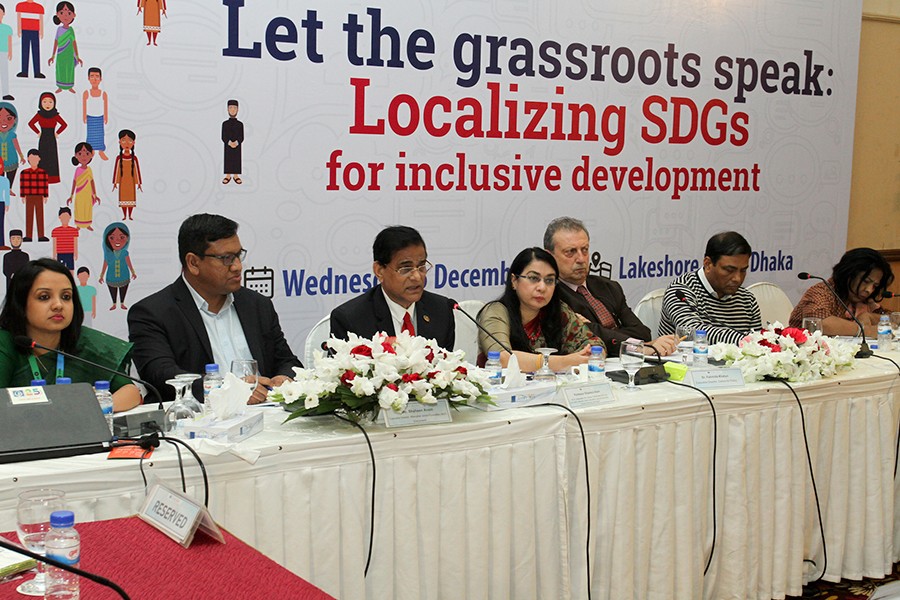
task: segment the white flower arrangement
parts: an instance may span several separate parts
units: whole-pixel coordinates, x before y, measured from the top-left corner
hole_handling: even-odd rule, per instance
[[[826,336],[819,332],[810,333],[806,330],[789,327],[785,328],[778,321],[766,329],[748,334],[738,345],[723,343],[714,344],[710,348],[710,358],[725,361],[727,366],[740,367],[745,381],[750,382],[768,378],[785,380],[793,382],[809,381],[832,376],[841,371],[852,368],[854,357],[859,348],[859,344]]]
[[[327,343],[331,355],[318,351],[314,354],[314,368],[295,368],[295,378],[271,390],[268,399],[284,403],[292,412],[288,420],[301,416],[327,414],[342,410],[354,421],[367,413],[376,414],[379,409],[391,409],[399,413],[404,411],[410,399],[425,404],[435,404],[439,398],[445,398],[452,404],[476,402],[493,403],[485,391],[489,386],[486,374],[464,360],[465,352],[443,350],[435,341],[401,332],[397,337],[379,333],[369,340],[350,333],[347,341],[331,338]]]

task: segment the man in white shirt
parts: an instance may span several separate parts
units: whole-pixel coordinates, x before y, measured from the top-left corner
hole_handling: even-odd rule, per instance
[[[268,387],[279,385],[294,374],[293,367],[303,366],[287,344],[272,302],[258,293],[242,286],[242,262],[246,255],[237,234],[238,224],[220,215],[200,214],[189,217],[181,226],[178,237],[179,254],[183,273],[174,283],[135,304],[128,313],[129,337],[134,346],[133,356],[140,376],[156,386],[166,399],[172,399],[173,391],[164,382],[180,373],[204,374],[205,364],[216,362],[222,372],[228,371],[233,360],[257,360],[260,382],[248,403],[264,402]],[[198,380],[194,385],[194,395],[202,399],[202,383]]]

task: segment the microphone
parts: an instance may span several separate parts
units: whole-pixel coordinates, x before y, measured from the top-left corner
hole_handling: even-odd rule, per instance
[[[826,279],[806,272],[801,272],[796,276],[802,280],[817,279],[824,283],[834,297],[847,312],[858,326],[860,335],[862,340],[860,348],[855,357],[860,359],[872,357],[873,353],[869,347],[866,340],[865,331],[863,326],[854,313],[840,297]]]
[[[8,550],[28,557],[40,562],[47,564],[88,579],[113,590],[125,600],[130,600],[128,594],[118,585],[112,581],[106,578],[42,555],[36,553],[15,544],[0,535],[0,547]]]
[[[687,298],[685,293],[684,290],[680,289],[681,288],[676,288],[674,292],[677,299],[682,302],[687,302]]]
[[[158,409],[163,411],[163,403],[162,398],[157,389],[149,383],[141,379],[132,376],[128,374],[70,353],[65,352],[61,350],[44,346],[36,342],[27,336],[20,335],[14,337],[14,342],[17,347],[24,349],[32,349],[36,348],[49,351],[55,352],[61,355],[103,370],[116,375],[124,377],[132,381],[140,383],[156,396],[159,401]],[[162,419],[150,418],[161,423]]]
[[[453,309],[457,310],[464,315],[475,324],[478,329],[483,332],[496,342],[500,347],[511,355],[513,354],[513,351],[503,343],[493,334],[486,329],[454,300],[450,300],[450,303]]]

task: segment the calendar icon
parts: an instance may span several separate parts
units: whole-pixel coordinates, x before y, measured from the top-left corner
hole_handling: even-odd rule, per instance
[[[243,278],[245,287],[249,289],[257,292],[269,299],[274,298],[274,270],[264,266],[262,269],[251,268],[244,271]]]

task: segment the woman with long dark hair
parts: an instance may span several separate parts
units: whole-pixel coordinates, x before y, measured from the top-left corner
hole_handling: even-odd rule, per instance
[[[534,350],[541,347],[557,348],[557,353],[550,357],[550,368],[559,371],[574,365],[586,363],[590,355],[591,346],[603,346],[601,339],[595,336],[563,301],[557,289],[559,274],[557,263],[551,254],[542,248],[533,247],[521,251],[511,263],[503,294],[499,299],[486,305],[478,314],[478,322],[514,352],[522,369],[530,372],[541,367],[542,356]],[[479,348],[484,355],[493,350],[501,351],[501,362],[505,367],[511,355],[482,330],[479,334]]]
[[[827,281],[852,311],[852,315],[835,299],[824,283],[819,283],[809,288],[791,313],[789,325],[800,328],[804,317],[816,317],[822,319],[822,332],[827,335],[843,335],[854,336],[859,334],[859,327],[853,320],[853,315],[861,322],[868,337],[875,337],[880,315],[884,312],[880,305],[884,293],[893,281],[894,277],[890,264],[879,252],[870,248],[857,248],[847,251],[833,268],[832,277]]]
[[[82,326],[83,310],[71,272],[59,262],[48,258],[42,258],[25,263],[12,277],[0,315],[0,387],[28,386],[33,379],[44,379],[49,384],[54,384],[59,377],[68,377],[75,383],[93,383],[98,380],[109,380],[115,411],[127,410],[141,403],[141,396],[137,387],[129,380],[79,361],[69,360],[54,351],[18,347],[15,343],[16,336],[26,336],[42,346],[64,351],[119,371],[129,372],[131,344],[107,334]]]

